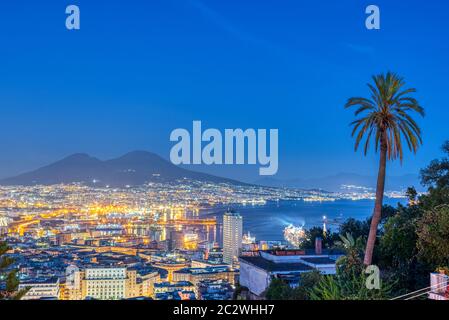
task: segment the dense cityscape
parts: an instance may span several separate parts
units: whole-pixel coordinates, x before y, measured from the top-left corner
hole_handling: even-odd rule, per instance
[[[307,191],[301,190],[183,180],[176,183],[151,183],[138,187],[115,188],[88,186],[80,184],[44,186],[0,186],[0,233],[12,248],[11,255],[16,261],[11,267],[19,270],[20,288],[31,288],[22,299],[129,299],[133,298],[226,300],[233,297],[239,277],[240,263],[238,259],[239,254],[254,256],[258,251],[280,248],[295,248],[302,235],[300,227],[286,226],[285,241],[266,241],[251,237],[250,230],[244,235],[241,217],[237,214],[234,219],[229,212],[223,219],[215,217],[214,212],[224,212],[236,206],[262,206],[268,202],[286,199],[312,202],[329,201],[345,198],[354,200],[374,197],[370,192],[342,194],[313,190]],[[401,196],[396,192],[389,195]]]
[[[79,1],[63,4],[27,0],[5,2],[0,13],[2,38],[0,96],[0,315],[24,316],[22,310],[63,318],[70,314],[82,318],[92,313],[83,307],[89,304],[102,315],[121,309],[126,317],[135,317],[138,308],[122,307],[129,304],[143,306],[142,314],[155,314],[162,319],[244,317],[281,318],[304,313],[306,304],[319,316],[361,316],[373,307],[372,301],[438,300],[449,301],[449,139],[447,135],[448,49],[449,2],[435,1],[409,3],[381,0],[369,5],[363,1],[282,1],[147,1],[131,6],[125,2]],[[360,313],[351,305],[371,301]]]

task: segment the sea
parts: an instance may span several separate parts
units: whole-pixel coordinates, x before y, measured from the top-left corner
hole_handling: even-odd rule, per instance
[[[371,216],[374,208],[374,200],[356,200],[340,199],[342,200],[318,202],[308,202],[301,200],[288,200],[272,201],[268,202],[264,205],[240,205],[230,206],[229,209],[239,212],[243,219],[243,225],[244,233],[250,232],[257,240],[274,241],[284,241],[283,232],[284,228],[291,224],[295,226],[301,226],[307,229],[316,226],[323,226],[324,217],[326,217],[327,223],[327,229],[333,231],[338,231],[339,225],[347,219],[352,218],[359,220],[364,220]],[[216,207],[199,212],[201,216],[216,216],[218,221],[222,221],[222,217],[228,208]],[[384,198],[384,204],[395,206],[399,203],[405,204],[407,199],[389,198]]]

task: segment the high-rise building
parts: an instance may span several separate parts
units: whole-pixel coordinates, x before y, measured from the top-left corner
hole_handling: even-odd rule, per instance
[[[243,228],[243,222],[242,218],[239,213],[228,212],[223,215],[223,261],[228,264],[232,264],[236,261],[238,261],[238,257],[241,251],[242,246]]]

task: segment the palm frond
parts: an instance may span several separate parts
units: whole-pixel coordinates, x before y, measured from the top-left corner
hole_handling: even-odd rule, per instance
[[[391,72],[384,74],[376,75],[372,77],[373,84],[367,84],[371,97],[369,98],[357,97],[350,98],[345,105],[345,108],[355,107],[354,115],[361,117],[350,123],[353,128],[351,134],[355,139],[355,150],[357,150],[360,144],[364,139],[364,155],[368,153],[371,141],[374,141],[374,148],[376,152],[382,147],[386,149],[388,159],[393,160],[398,158],[402,161],[404,153],[404,145],[412,152],[416,153],[418,148],[422,143],[422,136],[421,129],[413,118],[411,113],[414,112],[421,116],[425,115],[424,109],[415,98],[409,95],[416,92],[416,88],[408,88],[404,89],[405,85],[404,79],[396,74]]]

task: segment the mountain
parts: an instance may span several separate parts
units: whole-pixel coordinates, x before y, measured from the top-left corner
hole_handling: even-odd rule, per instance
[[[115,159],[103,161],[85,154],[75,154],[47,166],[13,177],[0,180],[0,185],[50,185],[55,184],[81,182],[89,185],[118,187],[143,185],[148,182],[169,182],[185,178],[218,183],[223,182],[241,185],[245,185],[245,183],[198,172],[188,170],[177,166],[157,155],[153,153],[142,151],[134,151]]]
[[[271,178],[266,178],[258,180],[255,183],[266,186],[279,187],[287,187],[305,189],[322,189],[333,192],[340,192],[350,189],[341,187],[344,185],[361,187],[375,190],[377,179],[375,176],[369,176],[352,173],[340,173],[338,174],[319,178],[303,179],[294,179],[282,180]],[[386,191],[400,191],[405,189],[410,186],[414,186],[418,190],[422,189],[417,175],[407,174],[408,175],[396,176],[388,176],[386,180]],[[358,188],[350,188],[351,191],[356,191]]]

